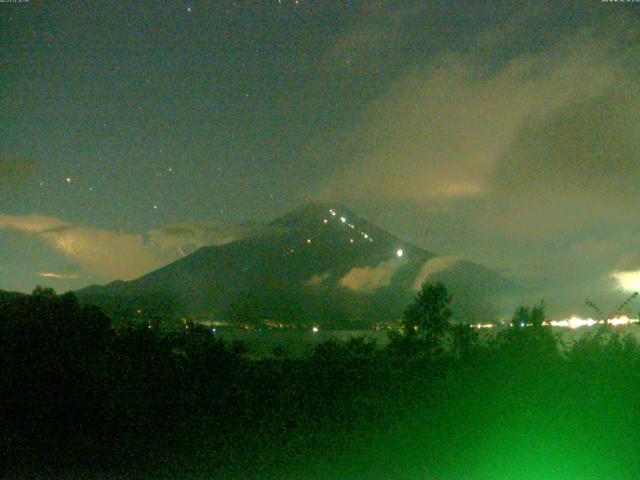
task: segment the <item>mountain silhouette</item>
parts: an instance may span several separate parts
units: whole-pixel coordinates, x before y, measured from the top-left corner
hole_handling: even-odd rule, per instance
[[[285,323],[348,324],[352,322],[373,322],[399,319],[423,281],[442,281],[454,295],[453,307],[457,320],[485,320],[494,319],[502,297],[518,290],[516,286],[493,271],[475,263],[438,256],[392,235],[339,204],[314,203],[294,210],[247,237],[224,245],[204,247],[166,266],[132,281],[117,281],[105,286],[92,286],[76,292],[82,301],[96,303],[119,315],[130,315],[144,311],[147,315],[206,318],[227,321],[260,322],[268,319]]]

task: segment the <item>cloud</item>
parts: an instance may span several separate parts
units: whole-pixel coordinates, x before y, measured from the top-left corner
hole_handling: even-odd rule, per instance
[[[552,114],[531,121],[518,132],[510,147],[501,158],[494,172],[493,183],[499,196],[523,204],[538,203],[545,199],[550,203],[561,201],[572,201],[599,210],[603,207],[617,215],[620,207],[629,206],[628,210],[634,210],[631,199],[640,195],[640,170],[638,166],[638,152],[640,148],[640,135],[636,129],[640,119],[640,93],[634,88],[623,86],[623,90],[615,89],[608,90],[595,97],[574,100]]]
[[[307,286],[316,286],[320,285],[331,276],[331,272],[325,272],[321,274],[315,274],[311,276],[309,280],[307,280],[304,284]]]
[[[12,229],[35,235],[43,240],[55,249],[80,266],[83,272],[109,279],[121,279],[126,280],[134,278],[161,266],[178,256],[169,251],[145,245],[141,235],[113,232],[92,227],[76,226],[57,218],[33,215],[27,216],[18,216],[0,215],[0,229]]]
[[[626,271],[612,272],[611,275],[619,284],[622,289],[631,292],[640,292],[640,269],[635,271]]]
[[[63,274],[52,272],[38,272],[35,274],[44,278],[50,278],[62,280],[78,279],[82,277],[81,276],[76,274]]]
[[[69,228],[73,226],[69,223],[54,217],[35,215],[29,215],[25,216],[17,215],[4,215],[0,214],[0,228],[17,230],[29,233],[37,234],[61,228]]]
[[[484,54],[478,52],[464,53],[443,52],[420,67],[415,68],[390,86],[386,95],[372,103],[363,115],[364,125],[353,134],[345,149],[358,160],[349,165],[339,178],[334,178],[326,188],[338,191],[354,191],[356,195],[376,195],[398,200],[426,201],[459,197],[473,197],[490,193],[493,170],[509,149],[521,131],[537,119],[543,118],[577,99],[594,97],[614,87],[620,88],[620,73],[624,70],[628,52],[618,53],[616,49],[620,34],[616,31],[609,37],[585,29],[566,36],[544,51],[516,56],[499,68],[488,69]]]
[[[391,284],[392,277],[395,273],[406,261],[402,259],[395,258],[381,263],[374,267],[353,268],[343,277],[339,281],[339,285],[354,291],[365,292],[372,292]]]
[[[39,216],[0,215],[0,230],[9,229],[36,236],[79,266],[83,274],[95,276],[104,281],[117,279],[131,280],[163,266],[186,254],[185,250],[194,249],[207,245],[225,243],[240,235],[249,231],[248,227],[222,229],[189,223],[177,224],[143,234],[136,234],[110,231],[89,226],[75,225],[55,217]],[[72,277],[68,275],[45,272],[39,276],[59,279]]]
[[[431,276],[447,269],[456,264],[459,260],[458,258],[451,256],[439,256],[430,259],[423,264],[419,273],[414,282],[413,286],[414,290],[420,290],[424,282]]]
[[[528,18],[505,19],[477,32],[475,45],[466,41],[427,55],[390,84],[385,94],[371,101],[361,116],[361,125],[348,132],[335,154],[346,161],[320,189],[324,197],[339,198],[372,215],[371,219],[432,250],[492,266],[552,302],[581,304],[584,297],[601,288],[616,296],[609,272],[634,268],[628,257],[640,240],[640,213],[635,204],[640,195],[640,130],[640,28],[626,15],[608,15],[596,22],[555,30],[556,36],[528,25]],[[548,18],[544,9],[536,13],[537,18]]]
[[[190,222],[183,222],[168,225],[164,227],[147,232],[144,236],[147,243],[162,250],[175,250],[180,256],[184,256],[201,247],[208,245],[221,245],[262,232],[264,226],[256,224],[245,224],[229,226],[214,226]]]

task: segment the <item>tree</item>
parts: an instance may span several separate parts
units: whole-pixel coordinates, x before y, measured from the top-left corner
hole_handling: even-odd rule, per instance
[[[559,355],[558,340],[553,333],[550,326],[545,325],[546,316],[544,302],[531,307],[520,306],[515,312],[511,321],[511,328],[504,330],[497,335],[496,340],[499,349],[510,355],[535,361],[546,358],[555,359]]]
[[[50,300],[56,298],[56,293],[54,289],[49,287],[42,287],[41,285],[37,285],[33,291],[32,296],[39,299],[43,299]]]
[[[477,330],[471,325],[463,323],[459,323],[451,327],[450,332],[450,346],[451,352],[457,359],[467,358],[477,353],[480,345],[480,337]]]
[[[428,348],[433,348],[441,345],[443,338],[450,329],[449,321],[452,315],[450,307],[452,296],[442,283],[428,283],[424,282],[412,304],[410,304],[404,312],[403,326],[406,337],[414,337],[425,342]]]
[[[525,306],[522,306],[517,309],[514,314],[511,321],[511,327],[518,328],[530,327],[537,328],[542,327],[545,319],[545,306],[544,302],[540,302],[540,303],[530,308]]]
[[[364,336],[358,337],[351,337],[345,346],[346,350],[352,358],[371,358],[375,354],[376,348],[376,339],[370,337]]]

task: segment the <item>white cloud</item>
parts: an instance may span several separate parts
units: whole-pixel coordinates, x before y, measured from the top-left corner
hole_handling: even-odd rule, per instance
[[[613,272],[611,275],[618,283],[620,287],[624,290],[631,292],[640,292],[640,270],[635,271],[623,271]]]
[[[81,276],[76,274],[63,274],[52,272],[36,272],[36,275],[40,276],[44,278],[51,278],[61,280],[65,280],[76,279],[81,278]]]
[[[244,237],[254,234],[262,228],[260,225],[249,224],[230,226],[214,226],[191,222],[181,222],[168,225],[164,227],[147,232],[144,236],[146,242],[163,250],[174,250],[181,256],[191,253],[195,249],[208,245],[223,245]]]
[[[35,234],[49,230],[65,227],[71,227],[72,224],[54,217],[35,215],[0,215],[0,228],[17,230]]]
[[[413,286],[414,290],[419,290],[427,279],[433,275],[449,268],[459,261],[456,257],[450,256],[439,256],[430,259],[426,262],[423,265],[420,272],[416,278]]]
[[[394,273],[407,261],[401,258],[395,258],[390,260],[382,262],[374,267],[358,267],[351,269],[349,273],[340,279],[339,285],[354,291],[371,292],[375,291],[383,287],[390,285]]]
[[[186,223],[174,225],[152,231],[146,234],[137,234],[111,231],[88,226],[76,225],[54,217],[34,215],[23,216],[17,215],[0,215],[0,230],[9,229],[36,236],[77,264],[82,272],[105,281],[117,279],[131,280],[163,266],[183,256],[186,252],[206,245],[226,243],[243,234],[247,234],[249,228],[229,229],[222,229]],[[45,271],[39,276],[61,279],[70,277]]]

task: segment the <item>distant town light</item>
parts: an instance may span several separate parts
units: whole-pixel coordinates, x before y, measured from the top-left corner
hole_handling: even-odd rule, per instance
[[[630,318],[626,316],[621,316],[612,318],[605,320],[597,320],[590,318],[583,319],[574,315],[567,319],[546,321],[543,324],[553,327],[561,327],[573,329],[576,329],[584,327],[592,327],[599,324],[606,324],[614,326],[625,326],[640,323],[639,319]]]

